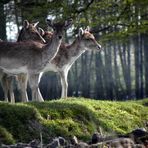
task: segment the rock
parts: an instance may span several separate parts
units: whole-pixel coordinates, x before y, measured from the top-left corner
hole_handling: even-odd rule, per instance
[[[123,135],[119,135],[117,138],[117,135],[112,136],[107,136],[103,135],[103,136],[99,133],[97,132],[92,135],[92,138],[91,138],[89,143],[86,143],[78,140],[76,136],[69,138],[69,140],[66,140],[66,139],[62,137],[58,137],[53,139],[52,137],[49,137],[49,144],[43,145],[43,148],[96,148],[101,146],[113,148],[148,148],[148,133],[145,129],[141,128],[139,128],[132,131],[133,132]],[[24,143],[19,143],[12,145],[3,145],[5,144],[0,145],[0,148],[39,148],[41,147],[40,143],[41,145],[40,141],[35,139],[36,140],[33,140],[29,143],[28,144]],[[114,137],[116,136],[116,138]]]
[[[47,148],[52,148],[61,147],[65,146],[66,142],[66,140],[62,137],[57,137],[59,138],[52,139],[52,142],[50,138],[50,142],[51,141],[47,146]]]
[[[1,147],[2,148],[33,148],[28,145],[30,144],[22,143],[16,143],[18,144],[10,145],[6,145],[2,144]]]
[[[132,139],[128,138],[118,138],[113,140],[112,140],[108,142],[107,141],[107,145],[110,147],[117,148],[132,148],[134,145],[134,141],[133,143]]]
[[[77,144],[76,147],[77,148],[89,148],[89,145],[87,143],[81,142]]]
[[[94,144],[98,143],[99,142],[103,141],[103,136],[99,133],[97,132],[92,135],[91,143]]]
[[[0,145],[1,148],[10,148],[10,147],[4,144]]]
[[[29,144],[22,143],[18,143],[16,146],[16,148],[25,148],[25,147],[29,148],[30,147]]]
[[[147,133],[146,129],[142,128],[139,128],[132,131],[132,132],[128,134],[130,138],[131,138],[135,141],[133,142],[140,144],[146,142],[144,141],[148,139],[148,131]]]
[[[60,147],[59,139],[58,138],[54,138],[56,139],[53,139],[52,143],[48,144],[47,147],[48,148],[56,148]]]
[[[63,148],[75,148],[77,147],[71,144],[68,144],[68,145]]]
[[[59,142],[60,146],[64,146],[66,144],[66,140],[62,137],[58,137]]]
[[[78,144],[78,140],[76,136],[73,136],[70,140],[71,144],[74,145]]]
[[[17,148],[17,144],[15,145],[10,145],[9,148]]]
[[[40,141],[35,139],[33,140],[29,143],[29,147],[30,146],[33,148],[35,148],[39,146],[40,145]]]

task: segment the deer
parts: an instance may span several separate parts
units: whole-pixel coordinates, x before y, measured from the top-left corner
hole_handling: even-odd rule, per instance
[[[84,30],[81,27],[79,30],[78,37],[74,40],[72,44],[67,45],[64,43],[61,44],[58,52],[56,56],[50,61],[46,67],[45,67],[43,72],[49,71],[53,71],[58,73],[60,76],[62,89],[61,94],[61,98],[67,98],[68,83],[67,80],[68,73],[71,67],[74,63],[84,52],[88,50],[93,51],[99,51],[101,50],[101,46],[96,40],[93,34],[91,34],[88,27]],[[42,36],[46,41],[46,42],[50,42],[53,34],[50,32],[44,32],[44,30],[41,30],[40,32]],[[43,73],[40,73],[40,77],[41,79],[41,77]],[[40,83],[40,79],[39,80]],[[22,89],[24,89],[23,87]],[[23,36],[22,37],[23,39]]]
[[[27,75],[27,80],[29,80],[30,85],[32,92],[32,99],[35,101],[44,101],[38,87],[38,81],[40,72],[47,66],[50,61],[54,58],[58,51],[61,43],[64,30],[68,28],[72,23],[72,21],[68,20],[62,23],[61,22],[57,23],[53,23],[52,21],[48,20],[47,19],[48,25],[54,29],[53,35],[51,39],[51,41],[46,44],[31,40],[30,41],[14,42],[16,43],[8,42],[0,42],[0,49],[1,47],[0,54],[0,69],[2,69],[4,73],[15,75],[21,74],[22,73]],[[38,33],[35,35],[39,35],[41,39],[42,38]]]
[[[60,48],[57,54],[54,59],[50,62],[48,64],[45,68],[44,71],[52,71],[57,72],[60,76],[62,88],[61,94],[61,98],[67,98],[67,93],[68,87],[67,76],[70,69],[73,64],[81,55],[83,53],[87,50],[96,51],[100,51],[101,49],[101,45],[96,42],[94,35],[89,32],[89,28],[87,28],[84,30],[81,28],[80,27],[78,36],[72,44],[67,45],[63,43],[60,46]],[[41,34],[46,41],[46,42],[50,42],[53,34],[50,32],[45,32],[42,30],[41,29]],[[21,79],[25,80],[25,76],[21,75],[19,78],[19,81],[23,87],[21,87],[23,93],[23,90],[26,90],[27,84],[26,82],[25,84],[23,83],[27,81],[22,81]],[[21,38],[23,39],[25,37],[23,37],[24,35],[20,33]],[[42,72],[40,75],[40,77],[41,79]],[[40,82],[40,78],[39,80]],[[23,99],[22,101],[24,101]]]
[[[2,69],[0,69],[0,80],[1,80],[1,84],[4,92],[4,99],[5,101],[8,102],[8,94],[9,94],[10,100],[11,103],[14,103],[15,102],[15,99],[14,99],[14,92],[13,92],[14,88],[13,87],[14,80],[17,81],[17,83],[19,83],[20,85],[19,85],[20,86],[19,88],[23,87],[23,86],[20,86],[21,84],[27,86],[27,79],[25,78],[24,80],[23,77],[25,74],[22,73],[17,75],[12,75],[12,74],[4,73]],[[23,21],[23,26],[22,26],[22,29],[20,30],[20,35],[18,36],[18,38],[17,38],[17,42],[20,42],[20,41],[25,41],[25,40],[34,40],[34,41],[38,41],[38,42],[44,43],[46,41],[40,35],[38,31],[36,28],[39,22],[33,23],[32,24],[28,22],[28,20],[25,20]],[[28,97],[26,92],[25,89],[19,89],[24,92],[21,92],[21,94],[22,96],[21,96],[21,100],[27,101],[28,100]],[[24,81],[22,83],[19,83],[19,82]],[[23,39],[21,37],[23,35]],[[1,42],[2,40],[0,40]],[[20,80],[18,81],[18,79]],[[20,35],[21,35],[21,36]],[[27,89],[27,88],[26,88]]]
[[[61,94],[61,98],[67,98],[68,87],[68,83],[67,79],[68,73],[70,69],[74,63],[84,52],[88,50],[91,51],[99,51],[101,50],[101,46],[96,40],[94,36],[90,31],[89,27],[87,27],[84,31],[81,27],[79,30],[78,36],[76,38],[73,42],[73,43],[67,45],[64,43],[62,43],[58,52],[54,59],[44,68],[46,68],[45,71],[53,71],[58,73],[60,77],[62,89]],[[49,32],[44,32],[42,36],[48,43],[48,39],[49,41],[51,37],[51,33]]]

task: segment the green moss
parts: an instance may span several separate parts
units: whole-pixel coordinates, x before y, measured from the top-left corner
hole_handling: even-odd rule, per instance
[[[14,144],[15,142],[15,140],[14,140],[12,135],[4,128],[1,126],[0,127],[0,144],[4,143],[7,144]]]
[[[80,130],[80,126],[79,124],[74,122],[73,120],[68,119],[66,120],[51,120],[47,121],[47,120],[43,122],[43,126],[44,125],[48,128],[50,136],[63,136],[64,135],[66,137],[72,136],[71,135],[72,132],[73,134],[78,136],[79,135],[83,135],[82,130]],[[53,134],[54,132],[54,135]]]
[[[34,122],[39,122],[41,119],[40,115],[37,110],[33,107],[21,104],[16,104],[0,103],[0,116],[1,120],[0,121],[0,125],[1,125],[9,131],[13,136],[16,140],[24,142],[24,141],[28,141],[32,138],[37,137],[36,134],[37,133],[34,129]]]
[[[61,136],[68,137],[74,135],[81,139],[88,139],[95,131],[99,131],[100,127],[104,132],[112,133],[113,132],[120,133],[124,133],[129,132],[135,128],[140,127],[144,127],[144,123],[148,120],[148,107],[144,105],[147,101],[147,98],[143,101],[135,101],[119,102],[103,101],[99,101],[81,98],[70,98],[64,100],[64,99],[53,101],[46,101],[41,103],[37,102],[31,102],[23,104],[18,103],[13,105],[12,104],[4,103],[0,102],[0,125],[6,129],[12,136],[16,141],[26,142],[38,137],[41,131],[43,135],[43,139],[46,141],[49,137]]]
[[[139,103],[146,107],[148,107],[148,98],[147,98],[145,99],[144,99],[137,101]]]
[[[90,101],[86,102],[90,104],[94,107],[95,112],[97,116],[103,124],[101,125],[105,127],[105,129],[106,129],[110,131],[111,130],[115,131],[119,133],[124,133],[129,132],[133,129],[139,127],[144,127],[144,122],[148,120],[148,108],[144,107],[137,102],[137,103],[131,101],[127,102],[119,102],[101,101],[97,101],[95,102],[90,100]]]

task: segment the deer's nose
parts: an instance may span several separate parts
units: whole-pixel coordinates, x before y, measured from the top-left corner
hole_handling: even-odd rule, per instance
[[[63,39],[62,38],[61,34],[59,37],[58,35],[59,39]]]

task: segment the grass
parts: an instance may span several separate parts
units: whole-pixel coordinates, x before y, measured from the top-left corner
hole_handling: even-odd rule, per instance
[[[144,127],[146,121],[148,121],[148,109],[147,105],[148,103],[148,99],[137,101],[116,102],[106,101],[99,101],[81,98],[71,98],[64,100],[65,99],[50,101],[46,101],[41,103],[37,102],[22,103],[12,104],[0,102],[0,126],[3,130],[0,133],[0,141],[3,141],[3,143],[13,143],[16,141],[27,142],[35,138],[39,138],[40,132],[42,132],[44,141],[48,140],[49,137],[61,136],[65,137],[69,137],[74,135],[83,140],[89,139],[92,134],[96,131],[100,131],[100,127],[105,133],[110,133],[114,132],[123,134],[129,132],[134,129],[140,127]]]

